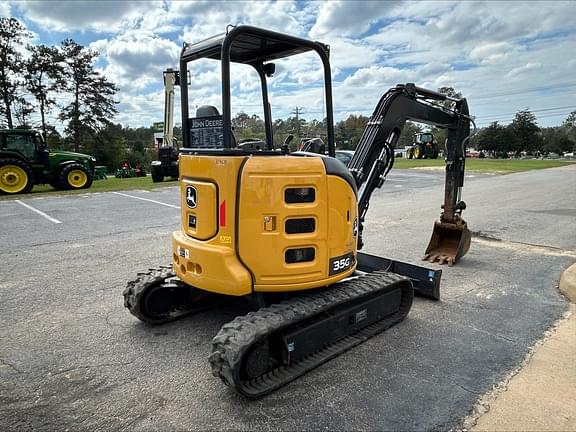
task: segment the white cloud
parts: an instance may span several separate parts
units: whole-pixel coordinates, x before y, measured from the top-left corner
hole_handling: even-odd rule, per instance
[[[363,40],[355,40],[346,38],[330,37],[329,42],[331,50],[331,63],[334,68],[340,69],[364,67],[378,62],[380,57],[386,53],[381,49],[371,45]]]
[[[521,74],[523,74],[536,69],[540,69],[542,68],[542,64],[538,62],[531,62],[519,67],[517,67],[509,71],[506,75],[508,78],[517,76]]]
[[[182,36],[183,41],[190,43],[199,42],[207,37],[225,32],[228,25],[251,25],[275,31],[286,32],[295,35],[302,35],[307,32],[299,20],[303,13],[297,9],[295,1],[278,1],[238,2],[234,1],[226,2],[215,2],[207,0],[195,2],[172,2],[170,11],[172,15],[184,20],[186,26]]]
[[[338,119],[348,113],[369,114],[384,90],[399,83],[412,82],[429,87],[452,86],[468,97],[474,114],[485,117],[494,112],[510,112],[530,106],[534,109],[573,104],[576,90],[572,77],[575,61],[570,55],[576,45],[576,9],[573,1],[495,2],[467,1],[332,1],[328,2],[302,1],[138,1],[0,2],[0,13],[16,14],[38,33],[35,42],[50,44],[61,35],[47,42],[39,39],[52,32],[70,32],[66,36],[76,38],[77,32],[91,38],[89,31],[106,33],[100,39],[87,44],[103,53],[97,67],[120,86],[121,112],[119,118],[131,124],[144,124],[161,119],[163,106],[162,71],[167,67],[177,67],[181,41],[195,42],[225,31],[228,24],[248,24],[321,41],[330,45],[335,107]],[[311,55],[278,61],[277,74],[270,82],[271,99],[276,116],[288,115],[293,106],[304,106],[308,114],[319,118],[322,114],[322,69],[319,61]],[[213,67],[203,67],[194,73],[190,92],[195,100],[219,106],[220,74],[215,62]],[[252,109],[260,103],[258,80],[245,71],[240,70],[233,75],[233,107]],[[543,91],[555,85],[560,88]]]
[[[353,35],[360,36],[369,30],[371,25],[383,17],[397,6],[398,1],[388,1],[384,2],[378,1],[361,2],[353,1],[338,0],[324,2],[320,8],[318,17],[310,33],[312,37],[320,37],[331,34],[352,36]]]
[[[164,91],[157,91],[138,95],[129,95],[125,93],[120,93],[119,96],[120,105],[118,107],[120,112],[114,121],[134,127],[145,126],[150,126],[152,123],[162,121],[163,117],[164,97]],[[180,118],[175,116],[176,121]]]
[[[468,58],[476,62],[487,64],[493,64],[504,60],[514,53],[512,52],[518,49],[516,46],[508,42],[498,42],[494,43],[481,44],[474,47],[469,53]]]
[[[11,11],[10,4],[7,2],[3,2],[1,3],[0,4],[0,16],[3,17],[10,17],[11,15]]]
[[[14,5],[22,11],[26,18],[47,29],[60,32],[69,32],[75,30],[83,31],[88,30],[107,33],[121,31],[134,25],[144,14],[162,7],[162,1],[114,1],[77,0],[73,1],[19,1]]]
[[[107,64],[103,71],[106,76],[119,85],[122,90],[130,92],[144,89],[149,83],[162,83],[162,71],[169,67],[178,68],[178,61],[180,49],[176,43],[158,36],[150,32],[139,30],[131,30],[112,39],[103,39],[92,43],[89,47],[99,51]]]

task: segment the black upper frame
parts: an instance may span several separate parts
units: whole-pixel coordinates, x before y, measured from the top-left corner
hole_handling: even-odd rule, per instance
[[[183,46],[180,60],[181,98],[181,105],[183,132],[183,143],[185,148],[190,148],[190,138],[188,124],[189,115],[188,94],[188,80],[187,67],[188,63],[203,58],[221,60],[222,109],[223,129],[223,146],[225,150],[233,148],[232,136],[230,92],[230,62],[248,64],[255,68],[260,78],[265,120],[266,140],[267,150],[273,150],[273,139],[272,120],[268,92],[265,64],[272,60],[287,57],[305,52],[312,51],[316,52],[322,61],[324,73],[328,152],[331,157],[335,155],[333,120],[332,85],[329,57],[329,46],[324,44],[280,33],[250,26],[241,25],[232,28],[227,32],[193,44]]]

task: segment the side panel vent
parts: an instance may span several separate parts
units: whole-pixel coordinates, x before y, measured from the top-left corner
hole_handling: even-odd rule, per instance
[[[285,252],[285,261],[289,264],[293,263],[308,262],[314,261],[315,257],[315,248],[304,248],[290,249]]]
[[[285,190],[285,202],[289,204],[296,203],[310,203],[315,201],[315,188],[305,187],[303,188],[289,188]]]
[[[299,218],[297,219],[290,219],[286,220],[285,225],[285,232],[288,234],[292,234],[311,233],[315,231],[315,218]]]

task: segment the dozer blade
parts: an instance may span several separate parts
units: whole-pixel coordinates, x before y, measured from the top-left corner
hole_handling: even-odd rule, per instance
[[[460,219],[453,223],[444,222],[441,220],[435,222],[433,232],[430,241],[426,250],[423,259],[432,262],[438,261],[441,265],[447,263],[450,267],[454,264],[463,256],[467,253],[470,247],[471,239],[471,234],[467,226],[466,222]]]

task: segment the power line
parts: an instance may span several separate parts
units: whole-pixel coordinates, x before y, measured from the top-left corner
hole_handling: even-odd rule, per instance
[[[469,103],[476,107],[490,107],[498,105],[504,103],[508,104],[515,103],[518,105],[524,103],[523,101],[526,101],[526,103],[530,103],[537,98],[539,100],[545,98],[554,98],[554,103],[558,99],[558,95],[553,95],[537,96],[533,94],[526,94],[508,98],[503,97],[501,100],[485,100],[477,101],[472,97],[468,98]],[[576,96],[576,88],[572,91],[567,91],[562,93],[560,96],[568,101],[573,100]]]
[[[576,109],[576,105],[568,105],[570,106],[555,107],[540,109],[530,109],[520,110],[516,112],[508,113],[490,114],[492,115],[480,116],[476,117],[477,120],[483,120],[495,118],[505,117],[516,114],[521,111],[527,111],[533,113],[539,112],[554,111],[570,109]]]
[[[525,94],[541,91],[553,90],[558,89],[558,90],[563,89],[568,87],[572,87],[576,86],[576,81],[571,83],[567,83],[555,84],[540,86],[530,87],[522,89],[511,90],[509,91],[497,93],[493,93],[476,97],[474,97],[474,100],[479,100],[488,99],[505,96],[510,96],[514,95]]]
[[[505,118],[494,120],[485,120],[477,121],[478,125],[483,125],[498,122],[506,123],[514,121],[514,117],[507,117],[509,118]],[[545,118],[553,118],[561,116],[567,116],[571,113],[570,112],[567,112],[563,113],[547,113],[540,115],[536,117],[537,120]]]
[[[535,116],[537,118],[549,118],[562,116],[566,115],[566,116],[570,114],[570,110],[565,112],[555,113],[546,113]],[[495,121],[504,121],[509,119],[512,120],[516,117],[514,116],[509,116],[507,117],[503,117],[496,119],[494,119],[480,120],[481,123],[485,123]]]

